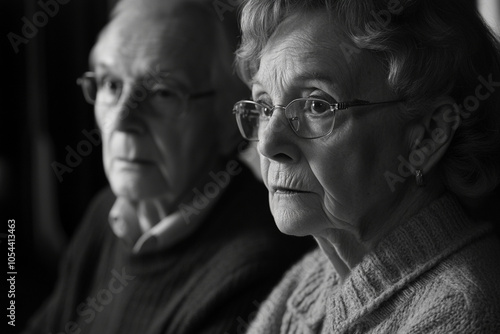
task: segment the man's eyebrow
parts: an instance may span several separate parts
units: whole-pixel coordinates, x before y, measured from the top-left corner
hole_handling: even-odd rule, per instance
[[[91,62],[91,67],[93,71],[98,70],[111,71],[112,69],[112,67],[106,63],[101,61],[97,61],[99,62]]]

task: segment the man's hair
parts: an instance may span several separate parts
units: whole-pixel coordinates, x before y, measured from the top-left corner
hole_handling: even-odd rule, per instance
[[[369,0],[363,1],[341,0],[245,0],[241,21],[242,43],[237,53],[236,63],[241,77],[248,82],[258,69],[262,51],[271,36],[285,19],[296,14],[316,11],[329,13],[332,22],[344,31],[357,48],[367,50],[382,62],[387,72],[387,81],[392,90],[406,102],[408,117],[415,117],[439,97],[450,96],[466,109],[461,109],[461,122],[447,151],[440,164],[440,170],[449,190],[463,198],[480,198],[491,193],[500,184],[500,93],[498,86],[484,85],[489,81],[500,82],[500,62],[498,42],[479,15],[472,0]],[[483,85],[481,92],[489,97],[481,100],[476,96],[479,85]],[[399,8],[398,13],[389,12],[395,6]]]
[[[169,16],[182,15],[189,15],[193,13],[201,13],[208,18],[214,25],[218,26],[216,34],[221,36],[225,40],[232,50],[235,50],[239,42],[240,31],[236,15],[227,12],[222,21],[218,16],[212,1],[206,0],[119,0],[112,10],[110,16],[110,21],[119,16],[124,15],[138,16],[148,18],[161,18]]]

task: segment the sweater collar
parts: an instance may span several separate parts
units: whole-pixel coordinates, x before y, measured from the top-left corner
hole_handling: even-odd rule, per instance
[[[214,205],[219,199],[225,188],[221,188],[215,196],[208,196],[199,192],[190,203],[179,205],[179,210],[166,215],[160,204],[156,204],[155,201],[144,201],[138,204],[134,204],[127,199],[122,197],[118,197],[110,211],[108,219],[111,228],[115,235],[131,248],[133,254],[139,254],[157,252],[176,244],[195,231],[199,225],[211,210]],[[150,226],[150,222],[154,222],[154,225]]]
[[[308,276],[297,288],[289,301],[289,308],[310,327],[328,332],[336,332],[355,322],[378,306],[409,283],[466,244],[488,232],[491,225],[479,225],[468,219],[460,205],[452,195],[446,194],[396,229],[378,244],[372,253],[367,255],[351,272],[341,286],[332,265],[324,255],[318,256],[318,264],[313,274]]]

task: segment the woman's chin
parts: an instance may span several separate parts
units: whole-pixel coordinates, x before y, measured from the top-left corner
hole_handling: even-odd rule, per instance
[[[270,197],[270,206],[276,225],[281,232],[288,235],[301,236],[311,235],[315,232],[328,226],[328,222],[326,222],[322,207],[319,203],[316,195],[309,193],[298,196],[276,196],[276,194]]]
[[[281,232],[288,235],[299,236],[306,236],[312,234],[320,228],[321,228],[318,223],[323,220],[318,214],[306,209],[307,208],[287,209],[276,208],[272,210],[276,225]]]

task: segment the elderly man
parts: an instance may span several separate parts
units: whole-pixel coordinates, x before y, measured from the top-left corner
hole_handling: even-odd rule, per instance
[[[235,158],[242,146],[231,112],[232,101],[248,93],[232,72],[232,57],[238,30],[226,11],[224,21],[219,20],[210,2],[192,1],[124,0],[114,9],[111,22],[104,28],[91,54],[91,70],[80,79],[87,100],[95,104],[95,116],[102,134],[104,167],[111,187],[97,196],[86,215],[64,259],[55,291],[28,326],[27,333],[241,333],[264,298],[288,266],[298,258],[309,244],[281,235],[275,227],[268,209],[266,191],[247,168]]]

